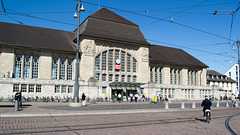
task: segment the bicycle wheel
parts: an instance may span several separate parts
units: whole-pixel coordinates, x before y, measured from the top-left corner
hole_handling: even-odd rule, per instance
[[[207,112],[206,115],[206,120],[209,124],[210,122],[210,112]]]

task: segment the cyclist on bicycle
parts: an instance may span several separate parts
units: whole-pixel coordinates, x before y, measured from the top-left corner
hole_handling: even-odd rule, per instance
[[[202,101],[201,105],[203,108],[203,115],[204,113],[203,117],[205,117],[205,110],[207,109],[211,110],[211,108],[210,108],[212,104],[210,100],[208,100],[208,96],[205,96],[205,100]]]

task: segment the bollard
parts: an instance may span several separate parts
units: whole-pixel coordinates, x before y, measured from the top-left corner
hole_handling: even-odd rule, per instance
[[[165,104],[165,109],[169,109],[169,106],[167,101]]]
[[[182,101],[181,108],[181,109],[185,109],[184,101],[183,103]]]
[[[195,102],[193,102],[192,107],[192,108],[196,108]]]
[[[19,111],[19,105],[18,100],[15,100],[15,104],[14,109],[15,111]]]
[[[216,107],[219,107],[219,101],[217,101]]]
[[[227,101],[226,106],[227,107],[229,107],[229,103]]]

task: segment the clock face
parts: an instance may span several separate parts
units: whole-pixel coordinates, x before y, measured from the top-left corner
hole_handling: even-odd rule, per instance
[[[120,59],[116,59],[116,64],[120,64],[121,63]]]

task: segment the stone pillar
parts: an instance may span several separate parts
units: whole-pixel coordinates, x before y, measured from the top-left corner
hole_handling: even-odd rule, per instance
[[[91,78],[89,77],[94,77],[95,65],[95,59],[94,54],[96,49],[96,45],[94,40],[83,39],[85,40],[81,41],[80,47],[81,49],[82,55],[81,53],[80,60],[80,80],[87,80]]]
[[[52,69],[52,58],[50,54],[43,54],[45,55],[41,55],[39,58],[39,78],[44,79],[51,79]]]
[[[14,71],[14,65],[15,61],[13,60],[15,60],[14,51],[15,50],[11,49],[2,48],[2,53],[0,55],[0,77],[5,77],[3,76],[7,77],[7,72],[10,71],[9,73],[13,73]]]
[[[207,74],[207,69],[205,67],[202,71],[201,76],[201,86],[206,86],[207,84],[207,76],[206,78]]]
[[[162,72],[162,83],[165,84],[170,84],[170,67],[163,67]]]
[[[181,72],[181,85],[188,85],[188,69],[182,69]]]
[[[144,47],[140,47],[138,51],[137,52],[137,71],[138,75],[137,78],[137,82],[147,83],[150,79],[150,75],[149,62],[149,48]]]

